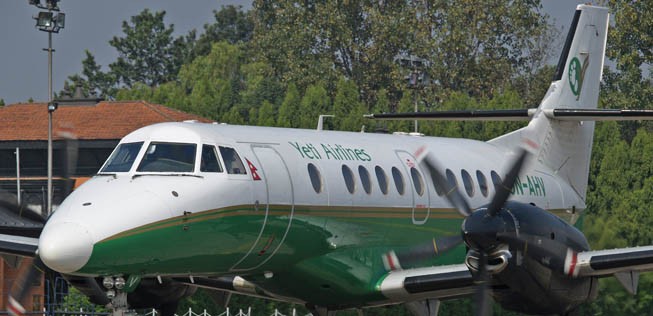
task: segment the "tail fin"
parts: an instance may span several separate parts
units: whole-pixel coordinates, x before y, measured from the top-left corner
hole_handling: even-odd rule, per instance
[[[561,178],[567,181],[576,192],[579,198],[584,201],[586,195],[594,128],[594,121],[564,121],[547,118],[543,110],[558,108],[581,109],[597,109],[600,82],[604,60],[609,15],[607,8],[596,7],[587,5],[578,5],[551,85],[532,119],[527,127],[490,141],[491,143],[513,149],[524,138],[528,138],[536,147],[535,156],[539,162],[552,170]]]

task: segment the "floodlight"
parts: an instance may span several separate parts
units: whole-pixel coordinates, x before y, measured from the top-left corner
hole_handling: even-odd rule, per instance
[[[47,9],[52,10],[58,11],[59,9],[57,5],[57,3],[60,1],[58,0],[46,0]]]
[[[41,11],[36,18],[37,21],[36,26],[42,28],[48,28],[52,27],[53,21],[52,22],[53,13],[51,12]]]
[[[60,29],[63,29],[65,25],[65,13],[58,13],[55,18],[55,26]]]

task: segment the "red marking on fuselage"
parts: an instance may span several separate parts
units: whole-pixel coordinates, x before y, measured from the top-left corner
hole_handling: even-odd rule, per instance
[[[258,174],[257,171],[258,169],[253,165],[255,164],[251,163],[246,157],[246,161],[251,172],[253,180],[257,181],[262,179],[261,178]]]

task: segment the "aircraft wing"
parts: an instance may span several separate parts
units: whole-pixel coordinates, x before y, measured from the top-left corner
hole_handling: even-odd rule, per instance
[[[470,295],[474,293],[475,287],[472,275],[466,265],[462,264],[438,266],[430,267],[390,271],[380,282],[379,288],[385,297],[399,301],[408,301],[426,298],[433,298],[444,299]]]
[[[653,246],[644,246],[642,247],[635,247],[581,252],[577,253],[569,250],[565,261],[564,272],[571,277],[606,276],[614,275],[621,284],[631,293],[636,294],[639,272],[653,270]]]
[[[653,270],[653,246],[646,246],[642,247],[623,248],[606,250],[588,251],[576,253],[569,250],[565,262],[565,273],[573,277],[596,276],[602,276],[627,271],[644,271]]]

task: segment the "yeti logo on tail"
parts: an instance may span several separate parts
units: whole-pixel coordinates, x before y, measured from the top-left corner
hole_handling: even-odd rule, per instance
[[[583,82],[585,76],[585,72],[589,63],[589,58],[587,57],[584,61],[582,65],[577,57],[575,57],[570,61],[568,74],[569,78],[569,82],[572,93],[576,96],[576,100],[580,99],[579,98]]]

